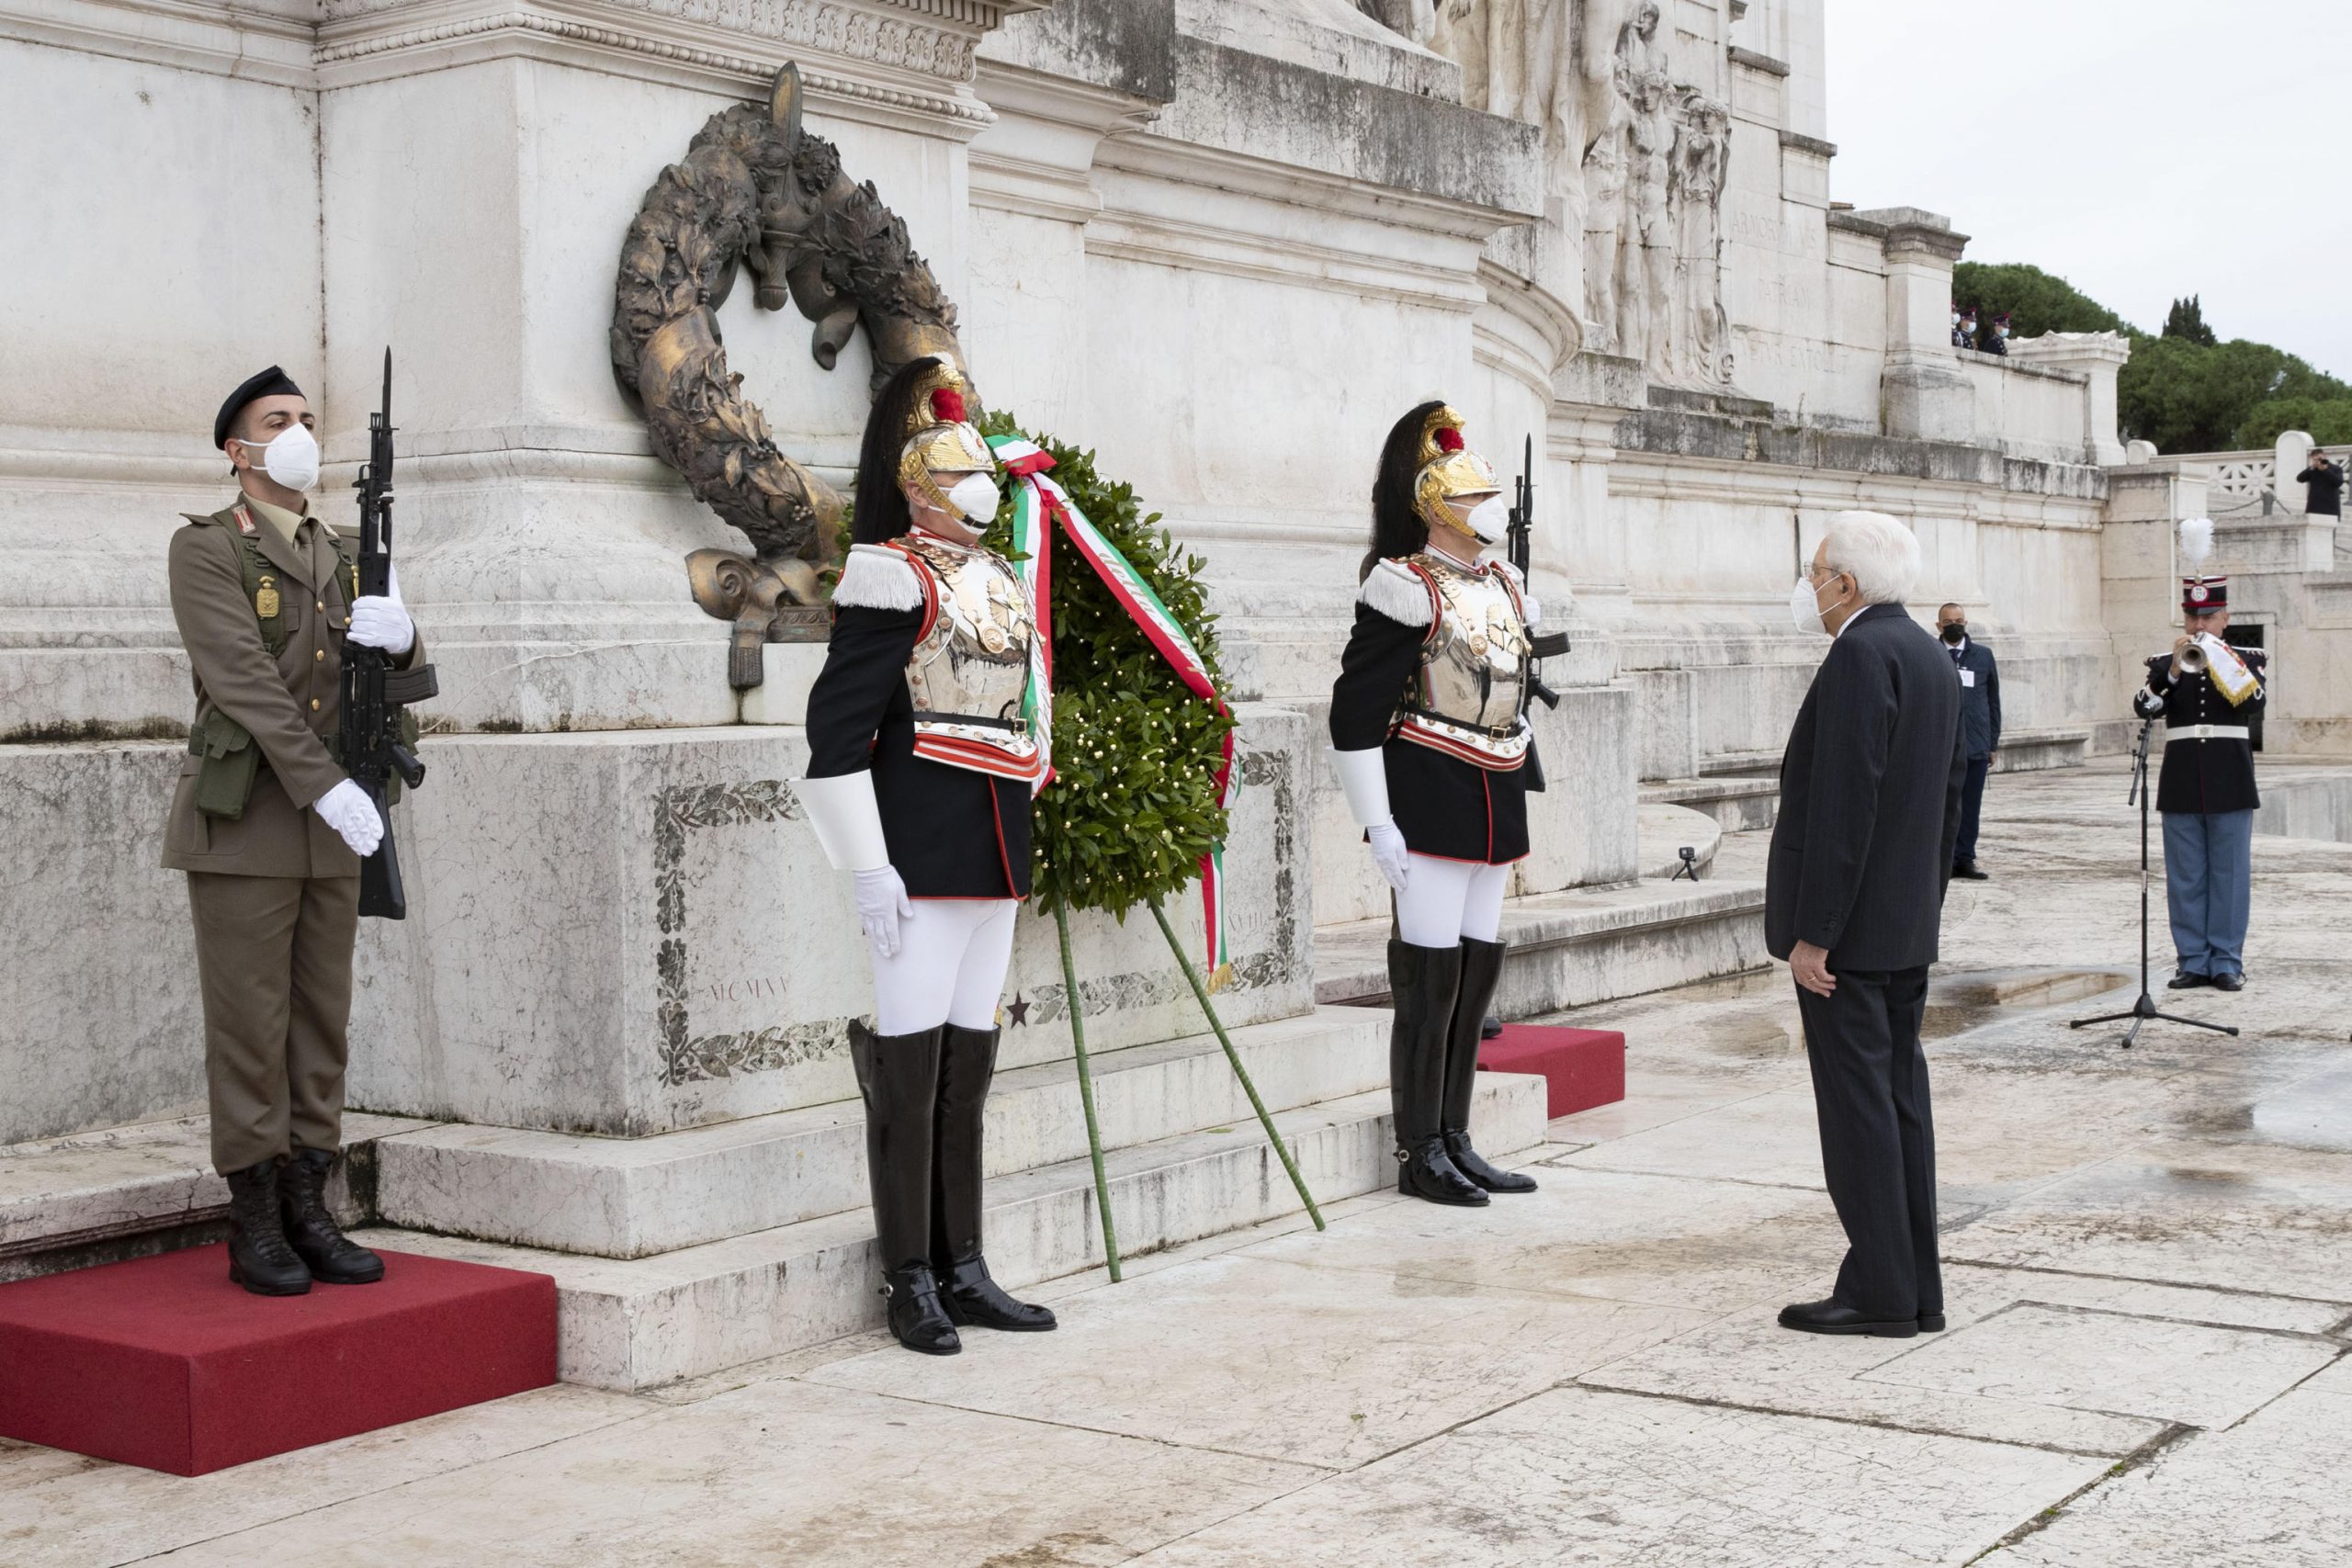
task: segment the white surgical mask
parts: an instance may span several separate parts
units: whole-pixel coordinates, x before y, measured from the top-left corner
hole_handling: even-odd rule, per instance
[[[1820,635],[1829,635],[1815,586],[1802,574],[1792,590],[1790,603],[1793,622],[1800,630]],[[1837,603],[1841,604],[1846,601],[1842,595]]]
[[[974,526],[985,528],[994,521],[1000,502],[1000,491],[996,485],[987,475],[975,472],[957,482],[946,491],[947,500]]]
[[[298,423],[288,426],[266,444],[240,440],[250,455],[258,453],[262,468],[274,482],[296,491],[307,491],[318,482],[321,467],[321,451],[310,428]]]
[[[1472,509],[1463,520],[1464,526],[1483,542],[1491,545],[1501,541],[1506,535],[1510,518],[1510,508],[1501,494],[1487,497]]]

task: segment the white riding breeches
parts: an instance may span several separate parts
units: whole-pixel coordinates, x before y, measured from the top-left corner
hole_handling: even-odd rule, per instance
[[[1483,864],[1410,853],[1405,888],[1394,894],[1398,937],[1410,945],[1436,948],[1453,947],[1464,937],[1489,942],[1498,941],[1501,908],[1511,869],[1509,864]]]
[[[1018,905],[1013,899],[912,899],[913,914],[899,920],[899,949],[890,957],[873,954],[877,1034],[889,1037],[919,1032],[947,1023],[976,1030],[993,1029],[1014,935]]]

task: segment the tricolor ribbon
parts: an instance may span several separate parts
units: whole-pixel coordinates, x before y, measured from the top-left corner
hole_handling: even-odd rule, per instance
[[[1189,634],[1132,564],[1045,471],[1055,466],[1050,453],[1021,436],[992,436],[988,442],[1015,483],[1012,523],[1013,567],[1029,596],[1037,634],[1033,642],[1033,672],[1023,712],[1045,748],[1046,777],[1050,783],[1052,705],[1050,587],[1050,545],[1055,522],[1191,692],[1227,716],[1230,711],[1214,685],[1205,660]],[[1231,979],[1231,958],[1224,924],[1222,843],[1218,841],[1200,861],[1209,986],[1217,989]],[[1216,782],[1219,808],[1229,807],[1237,785],[1233,730],[1227,729]]]

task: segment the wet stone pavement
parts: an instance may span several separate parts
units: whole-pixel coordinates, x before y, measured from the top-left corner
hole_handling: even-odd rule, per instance
[[[2352,846],[2259,838],[2247,990],[2158,995],[2245,1032],[2235,1040],[2154,1023],[2127,1053],[2118,1027],[2070,1032],[2067,1018],[2129,1006],[2136,985],[2137,834],[2114,764],[1995,779],[1981,860],[1995,880],[1953,887],[1929,1020],[1951,1328],[1909,1341],[1823,1339],[1778,1330],[1777,1307],[1826,1293],[1843,1243],[1823,1191],[1804,1055],[1786,974],[1777,970],[1565,1016],[1627,1031],[1627,1100],[1556,1123],[1529,1157],[1542,1190],[1467,1214],[1376,1196],[1334,1206],[1324,1235],[1289,1223],[1135,1263],[1123,1285],[1081,1276],[1050,1290],[1065,1325],[1052,1337],[969,1335],[959,1359],[916,1359],[868,1335],[643,1397],[560,1387],[190,1482],[0,1442],[0,1562],[14,1568],[138,1562],[422,1564],[1211,1565],[1989,1563],[2003,1568],[2345,1564],[2352,1554]],[[1763,837],[1727,839],[1715,874],[1758,874]]]

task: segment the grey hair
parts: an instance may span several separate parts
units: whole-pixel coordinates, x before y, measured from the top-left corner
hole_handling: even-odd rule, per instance
[[[1847,511],[1833,514],[1826,536],[1822,559],[1830,570],[1849,574],[1854,579],[1860,597],[1866,604],[1898,603],[1908,597],[1919,573],[1920,553],[1917,536],[1894,516],[1872,511]]]

